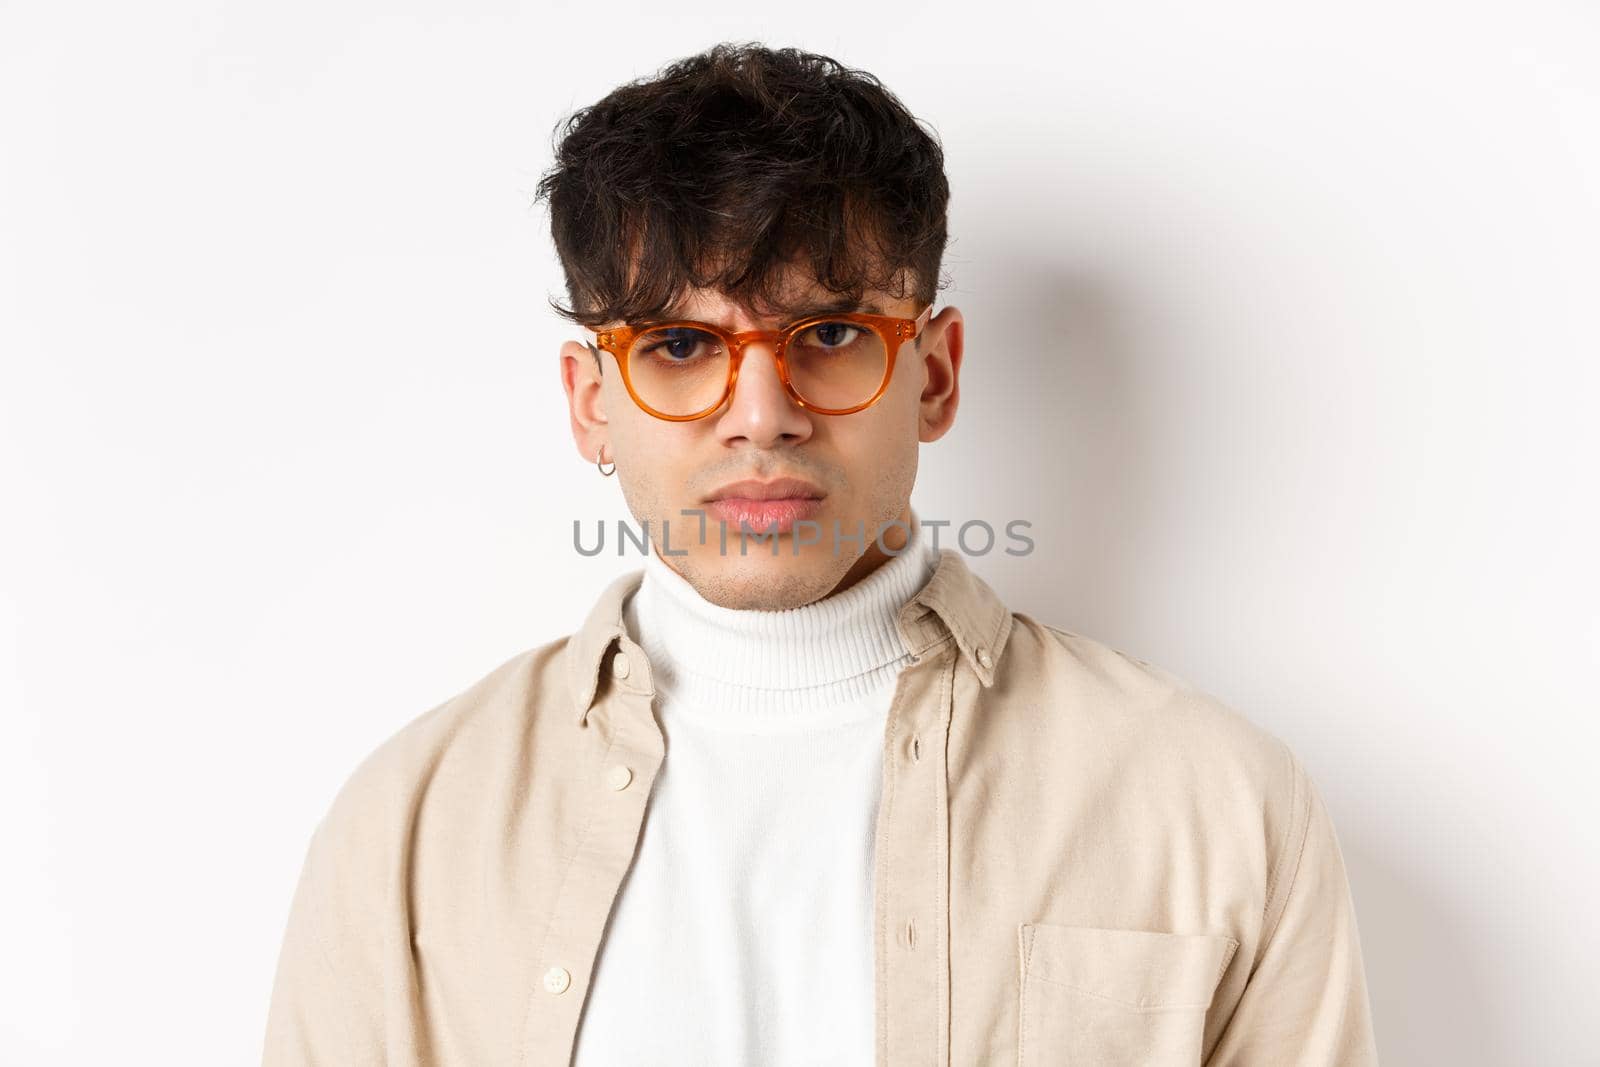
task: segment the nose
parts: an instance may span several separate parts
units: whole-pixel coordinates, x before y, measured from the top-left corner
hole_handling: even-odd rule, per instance
[[[722,414],[718,417],[717,430],[725,441],[746,440],[757,447],[768,448],[781,442],[796,443],[809,437],[812,431],[812,415],[795,404],[784,389],[773,345],[762,342],[752,342],[744,348],[731,395]]]

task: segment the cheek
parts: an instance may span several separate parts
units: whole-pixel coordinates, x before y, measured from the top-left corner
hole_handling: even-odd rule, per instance
[[[921,416],[921,396],[925,383],[920,362],[907,368],[897,368],[890,388],[879,402],[884,408],[883,415],[884,433],[893,436],[891,444],[903,447],[913,447],[918,439]]]
[[[871,418],[841,426],[832,443],[850,473],[849,482],[858,498],[863,500],[897,495],[907,487],[915,475],[919,455],[918,412],[914,397],[887,392],[874,407],[866,412]]]
[[[612,436],[616,444],[619,474],[624,475],[623,486],[628,498],[654,510],[678,508],[691,480],[696,447],[693,432],[685,426],[658,420],[636,409],[633,413],[612,420]]]
[[[900,410],[915,424],[920,415],[921,395],[927,384],[926,365],[922,358],[908,351],[897,362],[890,385],[883,400],[895,402]]]
[[[670,468],[673,449],[666,436],[654,427],[640,424],[637,420],[625,419],[619,427],[614,419],[613,436],[618,444],[619,455],[628,460],[630,467],[639,472],[663,472]]]

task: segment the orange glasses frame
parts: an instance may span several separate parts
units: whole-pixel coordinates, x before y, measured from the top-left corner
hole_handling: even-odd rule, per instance
[[[820,414],[843,415],[861,411],[875,403],[885,391],[892,375],[900,344],[920,335],[932,312],[931,303],[915,319],[851,312],[812,315],[796,321],[779,330],[759,330],[734,333],[712,324],[691,320],[655,322],[639,326],[624,326],[598,331],[595,336],[599,346],[614,356],[621,370],[624,385],[633,401],[648,414],[667,421],[682,422],[697,420],[713,413],[732,395],[746,346],[756,342],[771,343],[785,393],[801,408]],[[628,354],[634,341],[644,332],[670,328],[691,328],[707,332],[722,340],[730,354],[728,379],[724,390],[715,403],[696,413],[687,415],[669,415],[651,408],[635,391],[629,371]],[[807,401],[793,388],[785,358],[788,341],[810,326],[832,322],[843,322],[872,329],[883,341],[887,355],[883,380],[870,398],[858,405],[840,409],[821,408]]]

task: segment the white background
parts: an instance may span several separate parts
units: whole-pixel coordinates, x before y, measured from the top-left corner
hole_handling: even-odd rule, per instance
[[[621,496],[572,446],[555,354],[571,331],[544,304],[563,291],[534,189],[560,117],[670,60],[726,39],[806,46],[876,73],[943,138],[954,193],[946,302],[966,313],[968,346],[956,429],[927,449],[914,503],[924,517],[1034,522],[1035,555],[968,559],[1020,611],[1107,642],[1191,679],[1291,742],[1326,793],[1349,865],[1386,1064],[1596,1064],[1596,669],[1600,666],[1596,288],[1600,275],[1600,18],[1590,4],[1140,4],[1044,7],[814,4],[765,15],[749,4],[456,3],[0,4],[0,479],[0,815],[4,829],[0,1038],[7,1064],[256,1063],[279,939],[309,834],[347,774],[384,738],[514,654],[573,630],[604,582],[640,559],[582,559],[571,548],[571,519],[627,519]]]

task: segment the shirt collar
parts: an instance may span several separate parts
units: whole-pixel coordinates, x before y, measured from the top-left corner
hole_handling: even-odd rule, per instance
[[[896,623],[910,655],[917,657],[952,635],[964,659],[984,687],[993,686],[1014,617],[993,589],[968,566],[963,555],[952,549],[942,547],[932,578],[900,609]],[[623,604],[642,582],[644,569],[638,568],[615,578],[605,587],[579,630],[570,637],[567,650],[570,687],[576,720],[581,726],[599,690],[599,671],[614,642],[626,637]]]

